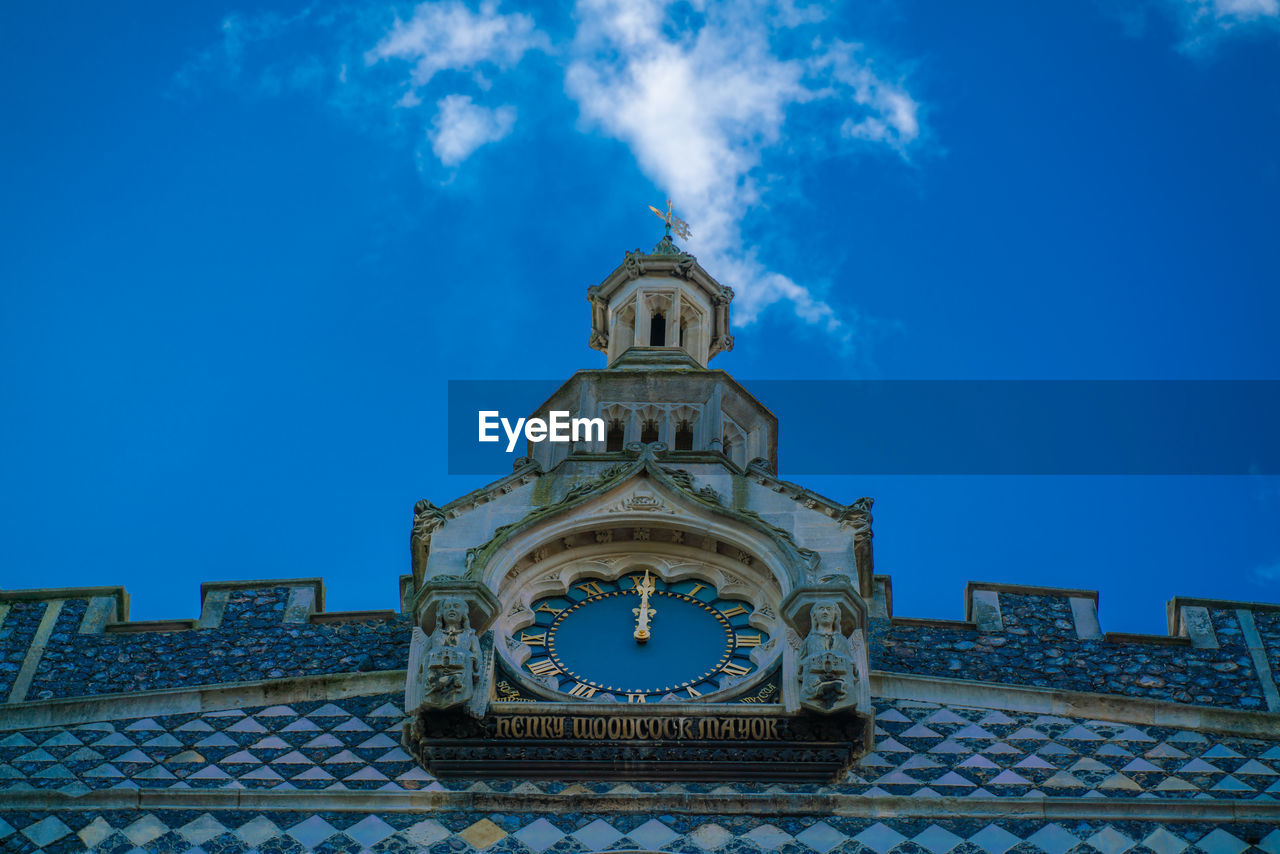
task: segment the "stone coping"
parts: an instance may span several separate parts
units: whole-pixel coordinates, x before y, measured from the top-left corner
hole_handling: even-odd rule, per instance
[[[957,620],[926,618],[898,617],[890,617],[890,624],[895,627],[908,627],[941,628],[965,631],[978,631],[977,623],[969,620]]]
[[[1137,633],[1115,632],[1105,632],[1104,640],[1111,643],[1121,643],[1154,644],[1168,646],[1183,646],[1190,647],[1192,643],[1189,637]]]
[[[105,633],[169,632],[191,630],[196,627],[196,619],[169,619],[167,620],[133,621],[113,623],[107,623],[103,628]]]
[[[876,698],[929,701],[941,704],[1055,715],[1093,720],[1209,731],[1220,734],[1273,739],[1280,737],[1280,715],[1113,695],[878,671],[870,674],[871,694]]]
[[[372,620],[383,621],[392,621],[398,616],[397,612],[389,609],[383,610],[357,610],[353,611],[313,613],[309,615],[308,620],[311,624],[327,624],[366,621]]]
[[[170,714],[194,713],[313,700],[328,700],[385,693],[398,693],[404,690],[406,670],[396,670],[327,674],[281,679],[240,682],[123,693],[0,704],[0,731],[43,727]]]
[[[104,789],[73,795],[53,790],[0,791],[0,810],[222,810],[287,812],[429,813],[438,812],[495,813],[630,813],[716,815],[817,815],[876,818],[936,817],[1039,820],[1096,819],[1170,822],[1280,822],[1280,802],[1216,799],[982,798],[879,796],[798,793],[726,794],[643,793],[635,791],[596,794],[578,785],[557,793],[416,791],[410,792],[304,791],[283,792],[236,789]]]
[[[318,577],[304,578],[230,580],[205,582],[200,585],[200,599],[202,610],[207,593],[216,590],[247,590],[280,587],[294,588],[301,587],[311,587],[315,592],[315,610],[324,611],[325,589],[323,579]]]
[[[127,619],[129,604],[129,595],[123,586],[101,586],[93,587],[41,588],[14,590],[0,590],[0,602],[15,601],[45,601],[59,599],[90,599],[98,597],[111,597],[116,600],[117,610],[117,618],[122,621]]]

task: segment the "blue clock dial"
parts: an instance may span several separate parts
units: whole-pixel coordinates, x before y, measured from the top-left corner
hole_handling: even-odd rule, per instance
[[[748,623],[753,609],[750,603],[722,598],[710,583],[689,579],[668,584],[654,574],[632,573],[614,581],[586,578],[577,582],[564,594],[542,598],[532,603],[536,623],[520,631],[516,639],[532,651],[523,669],[560,691],[582,699],[607,699],[606,693],[618,701],[651,702],[666,698],[689,700],[720,689],[726,677],[735,681],[757,670],[750,658],[751,650],[768,640],[766,633]]]

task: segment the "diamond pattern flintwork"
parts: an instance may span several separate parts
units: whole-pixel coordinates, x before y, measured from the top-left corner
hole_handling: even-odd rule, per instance
[[[485,851],[507,854],[582,854],[595,850],[645,849],[700,854],[707,852],[809,854],[980,854],[1094,854],[1125,854],[1243,854],[1251,849],[1275,854],[1280,832],[1263,825],[1220,825],[1183,822],[1164,827],[1148,822],[1076,821],[1046,824],[1035,820],[889,819],[855,819],[832,816],[798,817],[664,815],[662,819],[632,814],[505,814],[438,813],[429,818],[411,814],[365,815],[333,812],[315,814],[208,811],[195,816],[181,810],[145,812],[123,810],[94,815],[71,811],[57,815],[12,812],[0,821],[0,850],[17,852],[64,851],[235,854],[312,851],[395,854],[424,851],[470,854]],[[1256,849],[1246,839],[1258,840]]]
[[[1142,726],[903,701],[878,703],[876,745],[841,783],[818,790],[851,794],[926,797],[1069,797],[1275,800],[1280,794],[1280,744],[1259,739],[1225,737],[1168,727]],[[402,791],[419,789],[490,790],[487,783],[437,781],[401,747],[402,714],[393,695],[383,695],[192,714],[149,717],[0,733],[0,790],[55,789],[69,793],[106,788],[204,788],[209,789]],[[740,785],[578,783],[590,792],[653,792],[752,791]],[[567,783],[527,781],[522,792],[566,791]],[[551,840],[557,854],[567,845],[594,846],[576,837],[573,841]],[[778,784],[775,791],[812,791],[812,787]],[[915,843],[930,852],[939,843],[928,837]],[[1109,838],[1098,849],[1120,844]]]

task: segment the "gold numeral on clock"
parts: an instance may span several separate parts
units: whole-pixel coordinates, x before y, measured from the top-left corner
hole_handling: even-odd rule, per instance
[[[760,645],[761,641],[761,635],[752,635],[735,634],[736,645],[743,648],[750,647],[756,647]]]
[[[706,585],[701,584],[695,584],[694,588],[690,591],[689,595],[692,597],[696,596],[699,591],[706,589]]]
[[[702,694],[692,687],[687,687],[686,689],[688,692],[690,698],[700,697]]]
[[[722,672],[735,676],[743,676],[750,672],[750,669],[741,665],[732,662],[727,663],[721,668]]]
[[[632,694],[628,693],[627,696],[628,702],[633,703],[645,703],[646,699],[644,694]]]
[[[544,603],[534,610],[537,612],[544,612],[556,615],[560,614],[565,609],[550,607],[548,604]]]
[[[529,671],[539,676],[545,676],[561,672],[558,666],[550,659],[544,659],[527,664]]]
[[[730,617],[747,613],[746,609],[739,605],[738,605],[721,613],[726,617]]]
[[[568,693],[572,696],[586,698],[590,698],[597,692],[596,688],[581,683],[577,683]]]
[[[531,646],[536,645],[545,646],[545,633],[536,635],[521,631],[520,642]]]
[[[575,585],[576,589],[582,590],[589,596],[602,595],[604,591],[600,586],[598,582],[588,582],[581,584]]]

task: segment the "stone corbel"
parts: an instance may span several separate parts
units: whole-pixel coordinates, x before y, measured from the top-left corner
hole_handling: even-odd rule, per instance
[[[868,715],[872,713],[866,636],[867,608],[862,598],[847,579],[840,577],[827,584],[803,586],[793,591],[781,605],[783,620],[799,639],[798,647],[788,647],[784,655],[784,703],[791,712],[801,708],[822,714],[844,711],[856,711]]]
[[[422,707],[433,710],[462,709],[475,716],[483,715],[487,708],[492,674],[492,643],[480,643],[499,613],[500,605],[491,591],[478,582],[452,578],[427,582],[417,599],[406,680],[405,709],[408,714]]]

